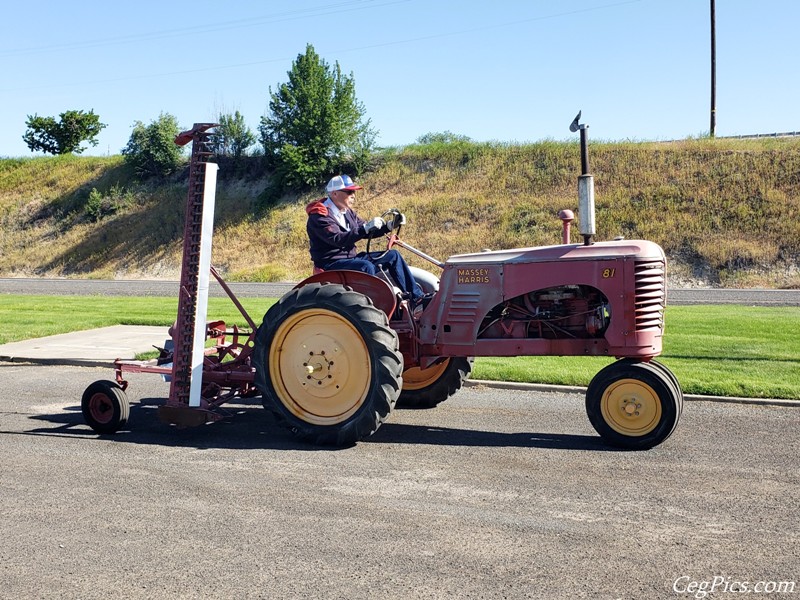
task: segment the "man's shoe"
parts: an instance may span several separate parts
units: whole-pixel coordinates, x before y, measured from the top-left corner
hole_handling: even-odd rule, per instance
[[[414,304],[415,308],[421,306],[423,310],[426,308],[435,295],[435,293],[427,293],[415,299]]]

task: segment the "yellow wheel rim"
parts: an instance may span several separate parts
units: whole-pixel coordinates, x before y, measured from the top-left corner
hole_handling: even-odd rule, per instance
[[[641,381],[634,379],[621,379],[611,384],[605,391],[601,400],[601,413],[604,420],[614,431],[627,436],[643,436],[653,431],[661,420],[662,410],[659,396],[651,386]]]
[[[449,358],[441,362],[424,369],[417,367],[412,367],[403,371],[403,389],[408,390],[418,390],[428,386],[438,380],[448,367],[451,359]]]
[[[345,421],[361,407],[367,397],[372,370],[368,347],[362,336],[349,320],[334,312],[322,309],[306,309],[289,316],[277,329],[269,353],[269,367],[275,392],[280,402],[294,415],[306,422],[318,425],[334,425]]]

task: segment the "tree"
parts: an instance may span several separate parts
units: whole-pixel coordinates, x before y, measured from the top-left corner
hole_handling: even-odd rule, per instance
[[[126,162],[131,165],[139,177],[164,177],[176,171],[181,165],[183,161],[183,148],[175,144],[174,139],[181,132],[176,117],[168,113],[161,113],[158,118],[146,126],[140,121],[135,121],[127,146],[121,150]]]
[[[99,117],[91,110],[87,113],[81,110],[70,110],[59,114],[60,121],[56,121],[54,117],[28,116],[26,123],[27,129],[22,137],[31,151],[41,150],[46,153],[57,155],[72,153],[78,154],[86,150],[80,146],[85,141],[96,147],[98,143],[96,138],[106,125],[99,122]]]
[[[219,119],[219,125],[216,129],[213,135],[214,148],[216,155],[230,157],[237,160],[243,156],[246,150],[256,142],[255,136],[251,129],[247,126],[242,115],[238,110],[233,114],[220,114]]]
[[[344,171],[356,175],[363,171],[367,165],[377,132],[370,128],[370,119],[364,120],[365,108],[356,98],[353,74],[343,76],[338,61],[332,67],[319,57],[312,45],[308,43],[305,53],[298,56],[288,73],[289,81],[279,85],[275,92],[270,88],[270,115],[261,117],[260,137],[268,163],[275,168],[279,184],[283,187],[301,187],[318,185],[333,174]]]

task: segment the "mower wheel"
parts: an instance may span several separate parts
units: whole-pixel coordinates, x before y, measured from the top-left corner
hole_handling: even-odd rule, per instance
[[[126,394],[117,383],[105,380],[100,380],[93,383],[84,391],[81,403],[82,413],[87,424],[96,432],[100,434],[113,434],[126,425],[129,417],[130,408]]]
[[[473,357],[449,357],[440,362],[423,369],[412,367],[403,372],[403,388],[396,407],[403,408],[433,408],[456,393],[462,387],[463,383],[470,375],[472,369]]]
[[[368,297],[337,283],[312,283],[291,291],[270,308],[256,334],[253,361],[256,372],[255,383],[262,394],[264,406],[274,414],[279,422],[300,438],[317,444],[343,446],[351,445],[375,432],[389,415],[399,395],[402,384],[403,359],[397,335],[390,327],[386,314],[374,306]]]
[[[670,436],[676,427],[682,411],[683,397],[676,378],[662,365],[635,361],[626,359],[615,362],[601,370],[591,381],[586,393],[586,411],[592,425],[605,441],[614,446],[630,449],[648,449],[660,444]]]

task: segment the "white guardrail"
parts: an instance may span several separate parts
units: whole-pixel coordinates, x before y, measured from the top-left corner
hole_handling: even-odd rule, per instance
[[[726,136],[716,136],[717,138],[726,139],[734,139],[769,138],[792,137],[796,137],[800,136],[800,131],[794,131],[790,132],[777,133],[763,134],[740,135]]]

